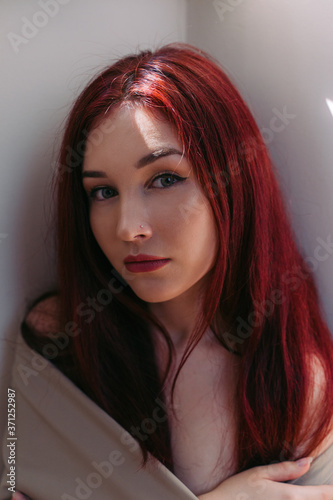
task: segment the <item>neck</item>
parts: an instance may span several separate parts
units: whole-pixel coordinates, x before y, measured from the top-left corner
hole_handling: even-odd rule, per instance
[[[183,294],[168,301],[149,304],[149,309],[160,322],[170,335],[172,341],[176,351],[182,351],[185,347],[196,325],[198,316],[202,308],[202,295],[200,287],[194,287]]]

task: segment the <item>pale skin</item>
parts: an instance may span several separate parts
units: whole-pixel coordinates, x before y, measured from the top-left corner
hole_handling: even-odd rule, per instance
[[[168,330],[175,347],[176,358],[165,388],[165,399],[169,400],[172,377],[194,326],[203,291],[209,282],[209,274],[214,264],[218,241],[212,209],[187,160],[182,153],[183,149],[175,132],[169,124],[150,115],[142,107],[124,106],[112,112],[113,126],[97,141],[88,135],[87,152],[83,167],[83,184],[90,201],[90,222],[95,238],[112,265],[127,281],[135,293],[149,304],[150,309]],[[211,331],[207,331],[182,369],[175,391],[174,412],[170,414],[171,443],[175,466],[175,474],[201,500],[234,500],[333,499],[333,486],[296,486],[282,483],[307,473],[311,461],[308,457],[299,462],[285,462],[255,468],[236,475],[235,450],[237,439],[237,423],[235,417],[234,394],[238,372],[237,358],[218,344]],[[125,256],[141,253],[170,259],[166,266],[153,271],[133,273],[124,266]],[[165,346],[158,333],[152,331],[161,375],[165,369],[166,353]],[[323,452],[333,441],[333,431],[314,453],[314,457]],[[30,322],[42,324],[43,309],[42,305],[38,312],[31,312]],[[318,371],[318,385],[320,389],[320,376]],[[101,127],[101,119],[95,126]]]

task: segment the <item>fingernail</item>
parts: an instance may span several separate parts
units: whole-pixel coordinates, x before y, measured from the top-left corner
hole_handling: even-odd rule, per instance
[[[311,464],[313,461],[313,457],[307,457],[297,460],[296,462],[299,467],[304,467]]]

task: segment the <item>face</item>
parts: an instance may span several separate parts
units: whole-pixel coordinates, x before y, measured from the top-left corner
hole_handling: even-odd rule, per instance
[[[138,297],[147,302],[164,302],[201,289],[207,280],[214,263],[217,250],[217,232],[212,210],[193,172],[191,165],[182,154],[183,148],[173,128],[166,121],[157,119],[141,107],[123,106],[115,111],[105,119],[104,132],[96,142],[96,128],[88,136],[83,169],[83,184],[89,199],[91,228],[100,247],[114,268],[127,282]],[[99,122],[98,131],[103,130],[103,122]],[[112,119],[112,127],[107,126]]]

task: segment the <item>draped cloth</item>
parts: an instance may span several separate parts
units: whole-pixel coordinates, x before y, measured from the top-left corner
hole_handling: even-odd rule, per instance
[[[0,486],[0,500],[9,500],[12,494],[9,489],[14,479],[15,490],[23,492],[35,500],[193,500],[197,498],[179,479],[162,464],[152,457],[144,469],[141,465],[141,450],[136,440],[78,388],[50,362],[29,348],[19,335],[12,373],[11,388],[15,390],[16,417],[15,436],[10,437],[6,431],[3,442],[2,453],[6,469],[3,474]],[[310,472],[293,483],[300,484],[333,484],[333,445],[313,462]],[[9,456],[15,459],[15,476],[10,474]],[[163,408],[157,408],[160,415]]]

